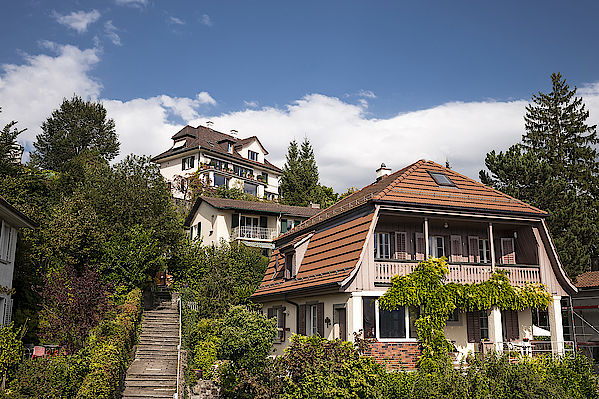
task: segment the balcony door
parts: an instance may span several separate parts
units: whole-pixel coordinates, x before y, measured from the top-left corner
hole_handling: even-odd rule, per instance
[[[241,216],[240,221],[240,236],[246,238],[259,238],[259,217]]]

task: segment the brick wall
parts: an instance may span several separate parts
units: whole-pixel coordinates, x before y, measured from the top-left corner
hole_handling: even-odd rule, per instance
[[[376,362],[387,367],[389,369],[403,369],[412,370],[416,368],[416,365],[421,354],[421,352],[419,344],[414,342],[381,342],[374,340],[370,340],[367,344],[368,348],[365,352],[366,355],[373,357]]]

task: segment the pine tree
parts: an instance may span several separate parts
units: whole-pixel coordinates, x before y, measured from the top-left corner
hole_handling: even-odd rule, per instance
[[[597,207],[599,198],[599,154],[596,149],[598,142],[596,126],[587,124],[589,113],[580,97],[576,97],[576,87],[571,90],[562,75],[553,73],[552,78],[552,91],[546,94],[541,92],[532,96],[532,103],[526,107],[525,130],[521,143],[517,143],[504,152],[492,151],[486,155],[485,164],[490,172],[480,171],[481,182],[549,212],[548,223],[562,262],[569,275],[573,277],[588,269],[591,256],[598,254],[599,232],[599,219]]]
[[[32,162],[39,167],[52,170],[61,171],[68,161],[74,158],[83,151],[90,150],[96,151],[107,161],[114,159],[119,154],[119,144],[113,119],[107,119],[107,112],[103,105],[98,102],[84,101],[80,96],[74,96],[70,99],[64,99],[59,109],[54,111],[48,119],[41,126],[43,133],[37,135],[34,145],[36,150],[31,157]]]
[[[295,139],[289,145],[280,185],[283,203],[290,205],[302,206],[306,206],[313,202],[319,202],[321,195],[319,183],[319,174],[312,146],[306,137],[299,148]]]

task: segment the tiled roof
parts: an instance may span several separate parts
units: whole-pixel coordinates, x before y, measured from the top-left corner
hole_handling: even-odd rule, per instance
[[[586,272],[578,276],[577,275],[575,286],[578,288],[582,288],[599,287],[599,271],[589,271],[591,272]]]
[[[449,209],[464,209],[476,211],[486,211],[500,213],[508,213],[544,217],[548,214],[541,210],[449,169],[431,161],[420,160],[375,182],[348,196],[304,222],[283,236],[291,235],[304,229],[310,229],[315,225],[369,202],[386,202],[403,205],[414,206],[425,206]],[[440,172],[444,174],[455,183],[456,187],[439,186],[429,172]]]
[[[240,139],[231,135],[225,134],[203,126],[199,126],[195,128],[188,125],[171,137],[174,140],[185,137],[187,142],[183,147],[174,149],[172,148],[152,158],[154,162],[167,157],[201,147],[206,150],[214,152],[219,154],[225,158],[231,158],[235,159],[264,168],[270,169],[281,173],[281,169],[266,161],[263,163],[256,162],[243,157],[235,150],[231,153],[228,152],[228,147],[227,142],[234,142],[236,147],[238,143],[255,138],[255,136],[247,139]]]
[[[253,295],[254,298],[323,286],[339,286],[341,282],[349,276],[356,266],[364,247],[364,243],[373,218],[373,212],[325,230],[318,231],[310,238],[308,246],[296,278],[288,280],[283,279],[284,265],[284,258],[279,248],[274,251],[261,284]],[[303,239],[309,233],[301,235]]]
[[[237,200],[214,197],[200,196],[195,202],[186,219],[185,225],[188,226],[202,201],[206,202],[218,209],[226,209],[244,211],[265,213],[278,214],[285,216],[291,216],[303,218],[309,218],[321,210],[308,207],[291,206],[270,202]]]

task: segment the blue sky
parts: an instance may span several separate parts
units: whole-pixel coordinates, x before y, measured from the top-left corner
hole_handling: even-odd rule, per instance
[[[124,152],[157,153],[169,146],[169,137],[186,122],[195,125],[213,119],[216,130],[238,129],[241,136],[262,136],[274,162],[282,165],[286,144],[293,138],[308,137],[314,144],[324,183],[340,189],[369,183],[376,165],[386,161],[394,170],[423,156],[441,162],[447,159],[474,178],[487,150],[507,147],[521,136],[523,107],[533,92],[548,89],[550,72],[561,71],[571,84],[582,88],[593,119],[596,99],[599,95],[598,2],[594,1],[415,1],[411,2],[321,1],[174,1],[124,0],[56,2],[23,0],[2,5],[4,19],[0,27],[0,104],[3,108],[0,121],[16,119],[29,131],[21,138],[28,149],[48,113],[74,92],[86,97],[103,101],[117,124]]]

